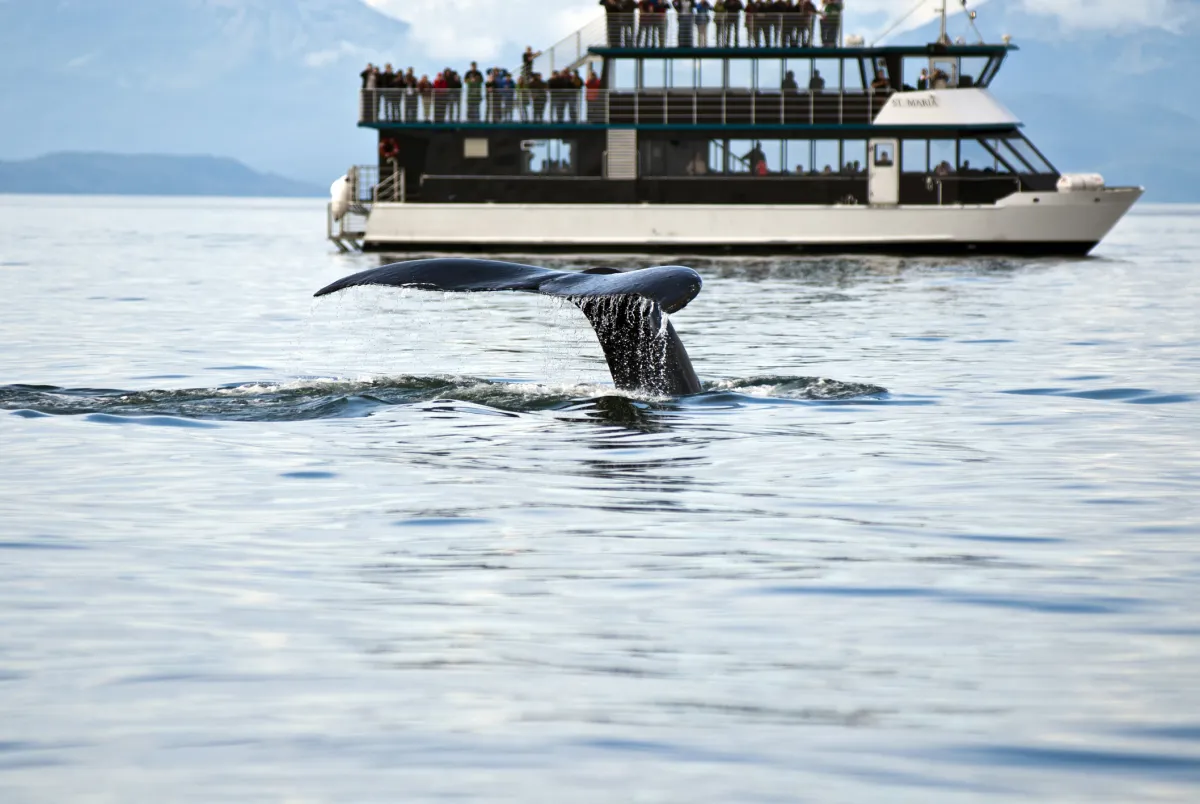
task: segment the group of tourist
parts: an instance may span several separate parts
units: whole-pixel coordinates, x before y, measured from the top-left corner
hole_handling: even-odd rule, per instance
[[[812,47],[819,22],[821,47],[832,47],[838,45],[843,7],[842,0],[690,0],[598,0],[606,13],[607,37],[609,47],[665,47],[669,45],[668,11],[675,10],[677,33],[675,45],[679,47],[708,47],[710,21],[715,25],[713,45],[719,47],[738,47],[741,43],[740,32],[745,30],[746,45],[752,47]]]
[[[361,73],[363,93],[363,106],[360,117],[365,122],[511,122],[518,119],[522,122],[580,122],[582,89],[590,101],[598,98],[602,81],[590,66],[585,80],[577,70],[554,71],[547,80],[532,67],[538,54],[527,48],[519,77],[514,78],[508,69],[497,67],[489,69],[485,75],[474,61],[462,76],[448,66],[431,79],[427,74],[417,78],[413,69],[394,70],[390,63],[381,68],[369,63]]]

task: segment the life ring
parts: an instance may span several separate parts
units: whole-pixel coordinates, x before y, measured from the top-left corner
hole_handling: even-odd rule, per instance
[[[398,142],[394,139],[389,137],[381,140],[379,146],[379,155],[385,159],[393,159],[398,155],[400,150]]]

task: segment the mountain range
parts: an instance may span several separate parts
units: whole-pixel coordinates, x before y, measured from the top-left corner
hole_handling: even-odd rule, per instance
[[[356,127],[358,73],[365,61],[402,63],[430,73],[442,65],[425,55],[409,26],[353,0],[0,0],[0,104],[6,122],[0,128],[0,159],[26,159],[51,151],[102,151],[149,154],[221,153],[264,171],[323,186],[351,165],[374,158],[374,133]],[[1192,46],[1200,34],[1200,14],[1183,21],[1174,30],[1140,27],[1084,31],[1061,27],[1052,16],[1025,12],[1025,5],[994,0],[980,8],[978,24],[992,42],[1007,32],[1018,46],[992,86],[998,97],[1026,122],[1030,137],[1062,171],[1101,171],[1112,184],[1145,184],[1149,200],[1200,200],[1200,169],[1190,157],[1192,134],[1200,130],[1193,76],[1200,67],[1200,51]],[[927,27],[906,33],[898,41],[929,42],[932,31]],[[953,27],[966,34],[961,16]]]
[[[256,171],[237,161],[227,157],[144,154],[139,155],[79,152],[57,152],[26,160],[0,161],[0,193],[108,194],[253,196],[269,197],[324,196],[327,191],[324,187]]]

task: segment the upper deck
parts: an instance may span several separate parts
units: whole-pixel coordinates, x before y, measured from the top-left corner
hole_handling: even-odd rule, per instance
[[[913,96],[910,102],[894,102],[896,94],[929,90],[986,89],[1015,45],[999,44],[862,45],[808,15],[782,13],[687,15],[673,11],[663,14],[607,14],[543,52],[513,74],[490,73],[484,85],[435,87],[430,85],[378,86],[361,90],[359,125],[382,130],[411,127],[641,128],[754,130],[945,126],[973,129],[1016,126],[1020,123],[984,92]],[[927,114],[900,113],[925,107]],[[980,115],[980,107],[995,106]]]

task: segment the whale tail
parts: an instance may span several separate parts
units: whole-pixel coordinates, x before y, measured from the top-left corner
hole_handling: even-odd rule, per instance
[[[685,307],[699,292],[703,282],[694,270],[681,266],[662,266],[626,272],[600,268],[579,272],[562,272],[534,266],[491,260],[440,258],[395,263],[347,276],[314,293],[318,297],[356,286],[376,285],[456,292],[503,291],[533,292],[567,299],[580,308],[597,335],[615,385],[622,390],[638,390],[671,395],[695,394],[702,389],[689,357],[667,315]]]

